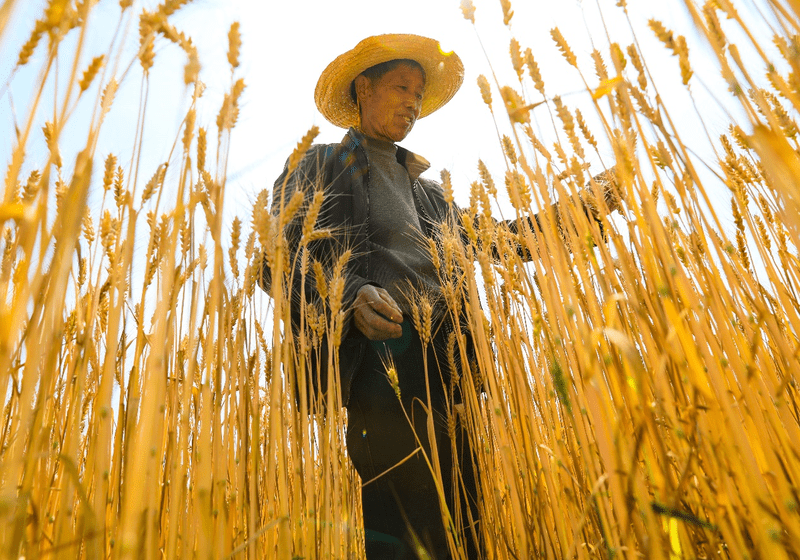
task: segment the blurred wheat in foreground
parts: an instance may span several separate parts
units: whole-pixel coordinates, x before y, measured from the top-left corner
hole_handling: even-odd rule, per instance
[[[450,232],[432,246],[451,313],[466,318],[479,355],[459,380],[465,405],[451,414],[452,435],[462,423],[476,448],[482,522],[469,534],[452,534],[453,556],[463,557],[464,539],[478,539],[488,558],[727,558],[800,559],[800,424],[797,383],[800,322],[800,149],[796,119],[800,105],[800,14],[795,1],[770,0],[759,5],[775,32],[771,45],[759,44],[731,0],[699,4],[684,2],[745,115],[715,142],[719,160],[700,162],[682,142],[637,41],[625,46],[606,36],[589,62],[578,57],[557,28],[550,34],[569,71],[580,76],[592,101],[592,117],[549,93],[533,52],[512,38],[509,58],[519,82],[510,85],[479,79],[483,100],[509,133],[500,138],[508,166],[500,187],[482,162],[462,224],[471,243]],[[306,336],[285,337],[291,302],[285,293],[291,269],[281,230],[296,212],[306,212],[305,243],[327,234],[314,223],[321,195],[268,215],[269,192],[257,196],[251,220],[222,223],[228,148],[245,85],[236,75],[240,43],[237,23],[229,31],[232,80],[213,126],[196,123],[203,92],[196,47],[169,19],[188,1],[167,0],[152,11],[135,12],[131,1],[120,0],[120,30],[132,19],[139,31],[137,59],[124,61],[119,40],[103,53],[84,52],[93,1],[50,0],[18,56],[18,68],[26,67],[35,51],[41,63],[28,114],[19,121],[5,175],[0,213],[0,555],[4,558],[362,558],[359,484],[343,449],[344,413],[331,390],[326,404],[294,400],[295,388],[307,385],[306,356],[326,333],[336,338],[342,321],[341,290],[347,255],[331,271],[306,261],[296,270],[315,275],[328,308],[307,308]],[[192,104],[162,165],[146,169],[137,163],[148,134],[143,126],[158,43],[185,52],[184,78]],[[96,142],[117,90],[139,72],[143,95],[132,154],[105,154]],[[560,204],[542,214],[542,232],[497,230],[487,216],[502,183],[519,216]],[[687,41],[655,20],[635,36],[656,37],[675,58],[674,81],[689,88],[695,83]],[[61,134],[80,103],[92,107],[82,144]],[[608,191],[585,172],[590,160],[617,167]],[[26,157],[27,145],[41,134],[50,156],[38,168]],[[255,294],[264,259],[274,271],[271,299]],[[542,141],[532,124],[534,116],[551,121],[561,142]],[[52,111],[38,106],[59,66],[61,81]],[[711,202],[712,181],[729,187],[726,209]],[[628,217],[622,230],[606,214],[619,200]],[[465,357],[463,332],[451,338],[452,360]],[[604,231],[574,203],[578,196],[593,206]],[[316,135],[313,129],[299,144],[290,164],[295,166]],[[66,63],[58,45],[77,35],[75,51]],[[16,0],[5,0],[0,8],[2,33]],[[537,257],[530,266],[521,263],[517,243]],[[503,0],[504,23],[512,29],[513,7]],[[442,184],[451,201],[454,187],[443,171]],[[475,23],[475,9],[464,0],[464,16]],[[627,15],[626,1],[611,8]],[[448,520],[465,513],[442,511]]]

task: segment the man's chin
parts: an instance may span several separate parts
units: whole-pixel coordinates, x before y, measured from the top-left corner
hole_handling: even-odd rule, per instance
[[[408,129],[398,131],[393,137],[394,142],[400,142],[404,140],[412,130],[412,127],[406,128]]]

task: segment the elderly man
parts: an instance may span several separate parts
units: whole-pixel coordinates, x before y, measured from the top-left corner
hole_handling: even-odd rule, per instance
[[[422,158],[396,145],[410,133],[417,119],[429,115],[449,101],[463,82],[463,65],[455,53],[443,53],[436,41],[413,35],[384,35],[367,38],[332,62],[321,75],[314,95],[318,109],[329,121],[348,130],[340,144],[314,145],[291,175],[288,166],[274,184],[273,210],[276,214],[298,189],[304,189],[309,200],[315,188],[324,188],[326,194],[318,219],[318,227],[331,228],[333,236],[315,241],[307,247],[312,258],[330,270],[345,248],[354,251],[345,268],[344,305],[348,312],[339,349],[339,384],[348,415],[347,445],[349,455],[363,482],[362,497],[368,559],[409,557],[422,544],[433,558],[448,558],[447,532],[428,458],[437,449],[446,508],[451,512],[460,507],[464,527],[456,527],[460,546],[471,557],[477,556],[473,535],[479,535],[472,457],[458,429],[455,443],[448,436],[445,404],[451,377],[445,351],[449,326],[442,304],[435,303],[432,344],[424,345],[412,324],[412,304],[407,295],[414,291],[423,292],[435,302],[441,294],[438,276],[427,247],[427,239],[437,239],[442,222],[456,223],[457,207],[446,203],[441,185],[420,176],[430,165]],[[313,304],[322,301],[312,274],[294,274],[292,315],[295,330],[301,324],[300,295]],[[286,229],[291,251],[298,251],[303,219],[300,215]],[[325,369],[314,362],[314,375],[325,388]],[[453,485],[453,443],[460,473]],[[387,364],[392,364],[397,374],[396,388],[387,374]],[[435,445],[430,441],[426,423],[432,414]],[[460,487],[459,500],[453,497],[453,486]],[[321,341],[326,351],[330,341]],[[506,224],[515,232],[517,224]]]

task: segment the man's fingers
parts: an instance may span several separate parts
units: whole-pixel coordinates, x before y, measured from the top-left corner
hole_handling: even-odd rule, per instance
[[[382,288],[372,287],[377,298],[373,298],[370,303],[374,309],[387,316],[392,314],[395,318],[389,317],[392,320],[399,318],[397,322],[402,321],[402,312],[396,302],[386,290]],[[391,307],[391,312],[387,312],[385,306]]]
[[[366,284],[359,292],[356,304],[365,304],[370,307],[375,311],[391,321],[398,323],[402,322],[402,311],[394,300],[385,289]]]
[[[373,308],[367,312],[370,314],[369,319],[370,326],[373,330],[384,332],[390,335],[400,334],[402,330],[399,324],[402,320],[402,316],[398,322],[391,319],[385,314]]]
[[[385,340],[402,336],[402,327],[397,323],[388,320],[373,309],[367,307],[359,312],[356,316],[356,325],[370,340]]]
[[[381,288],[378,292],[382,300],[399,311],[401,310],[395,301],[387,291]]]
[[[372,310],[394,323],[402,323],[402,313],[390,297],[389,303],[381,297],[376,301],[371,302],[371,306]]]
[[[379,341],[402,336],[402,329],[399,324],[403,321],[402,311],[385,289],[370,285],[365,285],[359,291],[355,302],[354,317],[356,326],[368,339]]]

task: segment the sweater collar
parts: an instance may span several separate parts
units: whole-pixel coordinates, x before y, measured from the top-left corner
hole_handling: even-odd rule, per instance
[[[397,161],[406,168],[412,181],[416,181],[423,172],[430,168],[431,164],[425,158],[406,149],[397,145]],[[351,127],[345,135],[341,143],[344,145],[352,144],[357,145],[363,144],[365,137],[361,132]]]

